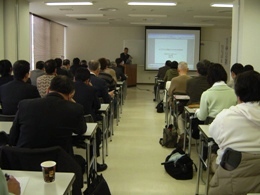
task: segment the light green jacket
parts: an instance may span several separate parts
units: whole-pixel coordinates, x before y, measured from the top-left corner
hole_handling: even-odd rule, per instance
[[[223,82],[220,82],[216,83],[210,88],[204,92],[202,94],[200,102],[200,108],[196,113],[197,118],[202,121],[205,121],[207,117],[210,117],[215,118],[217,114],[223,110],[223,109],[228,108],[232,106],[237,104],[237,98],[233,89],[229,87]]]

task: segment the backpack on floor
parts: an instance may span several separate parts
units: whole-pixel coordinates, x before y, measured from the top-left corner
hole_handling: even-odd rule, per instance
[[[192,179],[193,177],[193,164],[195,167],[196,172],[197,170],[197,169],[191,158],[182,150],[180,149],[175,149],[171,154],[167,156],[164,163],[160,163],[165,166],[164,167],[167,173],[174,178],[178,180],[185,180]]]
[[[178,136],[177,131],[173,125],[171,124],[167,127],[166,125],[165,128],[163,130],[163,138],[160,138],[159,143],[163,146],[167,147],[168,148],[175,148],[177,143]]]
[[[163,101],[160,101],[157,105],[157,107],[156,105],[157,113],[163,113],[164,112],[164,108]]]

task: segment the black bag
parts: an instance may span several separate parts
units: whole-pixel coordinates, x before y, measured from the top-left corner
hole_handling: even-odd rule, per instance
[[[96,171],[94,170],[92,170],[90,174],[90,176],[87,189],[85,190],[83,194],[86,195],[111,195],[111,193],[108,185],[106,181],[102,175],[98,175]]]
[[[164,112],[164,108],[163,101],[162,101],[158,103],[156,107],[157,111],[157,113],[163,113]]]
[[[163,138],[160,138],[159,143],[163,146],[167,147],[168,148],[175,148],[177,143],[178,136],[177,131],[171,123],[168,127],[166,125],[165,128],[163,130]]]
[[[185,180],[192,179],[193,177],[193,165],[195,166],[195,170],[197,170],[196,166],[195,165],[191,159],[185,152],[180,149],[175,149],[171,154],[167,156],[164,163],[160,163],[165,166],[164,167],[167,173],[174,178],[178,180]]]
[[[192,137],[192,138],[197,139],[201,138],[200,137],[199,131],[200,132],[198,128],[198,125],[203,124],[204,124],[204,121],[201,121],[197,118],[193,118],[191,123]]]

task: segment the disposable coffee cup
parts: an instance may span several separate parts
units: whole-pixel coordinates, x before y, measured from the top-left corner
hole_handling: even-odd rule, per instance
[[[54,161],[45,161],[41,163],[41,166],[42,168],[44,181],[47,183],[51,183],[51,182],[55,181],[55,176],[56,166],[56,162]]]

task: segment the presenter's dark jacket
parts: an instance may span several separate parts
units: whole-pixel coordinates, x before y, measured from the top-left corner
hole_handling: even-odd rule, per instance
[[[124,61],[125,64],[127,64],[127,60],[129,59],[130,55],[129,54],[125,54],[124,52],[120,54],[120,58]]]
[[[97,118],[96,114],[98,110],[99,110],[101,105],[96,93],[94,87],[88,85],[83,82],[79,81],[76,81],[75,84],[75,93],[73,99],[78,103],[82,105],[84,109],[84,115],[91,114],[95,122],[96,120],[97,122]]]
[[[205,76],[196,76],[198,77],[194,77],[188,80],[187,83],[186,92],[189,97],[190,95],[190,101],[189,99],[188,105],[191,104],[196,104],[200,102],[200,100],[202,93],[208,89],[210,87],[207,81],[207,77]]]
[[[96,89],[97,95],[100,99],[101,97],[103,101],[103,103],[110,103],[111,99],[110,95],[108,93],[108,88],[106,82],[102,79],[91,73],[90,76],[90,80],[94,88]]]
[[[48,94],[43,98],[24,100],[19,103],[19,108],[16,114],[16,116],[10,131],[10,144],[14,146],[26,148],[43,148],[55,146],[60,146],[66,151],[71,154],[73,154],[72,141],[71,141],[73,133],[78,134],[84,134],[87,128],[85,119],[84,114],[83,107],[79,104],[64,100],[62,96],[55,92],[53,92]]]
[[[9,82],[5,84],[0,87],[0,99],[2,106],[2,114],[9,115],[15,115],[16,112],[18,108],[18,103],[22,100],[26,99],[39,98],[40,96],[38,91],[36,87],[30,84],[15,79],[15,80]]]

